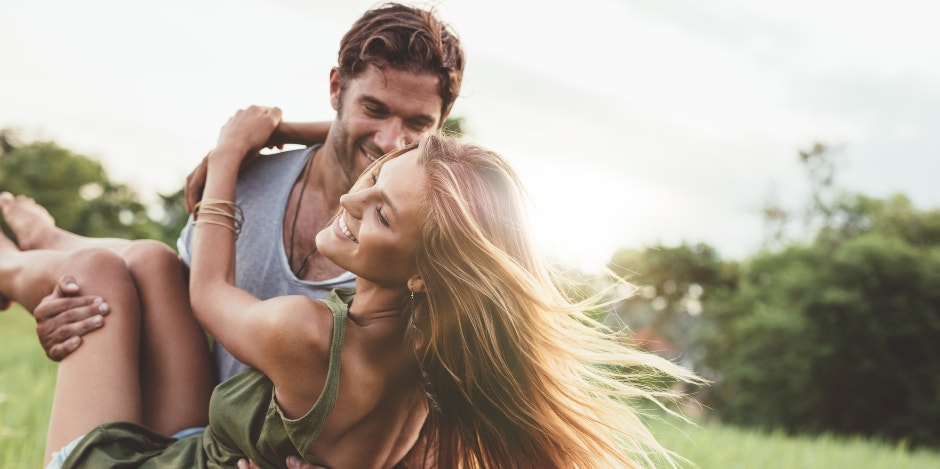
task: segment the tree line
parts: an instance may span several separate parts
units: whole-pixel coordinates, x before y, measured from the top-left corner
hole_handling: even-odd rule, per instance
[[[742,260],[723,260],[714,248],[702,243],[620,250],[614,254],[610,267],[638,285],[637,294],[618,305],[613,313],[643,340],[655,339],[646,344],[689,364],[714,383],[697,394],[713,417],[729,423],[798,432],[873,436],[914,445],[940,446],[940,209],[921,210],[902,194],[882,199],[841,191],[835,183],[836,165],[830,149],[819,144],[799,154],[811,184],[805,209],[790,211],[769,203],[763,212],[768,232],[762,250]]]
[[[148,207],[140,200],[140,196],[126,184],[113,181],[99,161],[63,148],[52,141],[23,142],[10,129],[0,129],[0,190],[32,197],[52,214],[60,228],[83,236],[135,239],[144,238],[161,240],[172,246],[188,216],[183,205],[183,189],[169,195],[160,195],[160,215],[154,219],[148,212]],[[4,232],[15,240],[5,225]]]

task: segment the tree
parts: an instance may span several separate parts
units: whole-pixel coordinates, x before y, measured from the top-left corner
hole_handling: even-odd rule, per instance
[[[703,332],[701,328],[708,326],[701,321],[709,305],[719,304],[734,290],[737,280],[736,263],[722,261],[715,249],[707,244],[683,244],[677,247],[655,246],[641,250],[620,249],[613,256],[609,268],[616,274],[627,279],[636,289],[636,293],[617,306],[612,313],[617,322],[628,325],[633,332],[638,345],[672,359],[678,359],[688,366],[693,367],[705,353],[697,339]]]
[[[160,238],[172,246],[175,246],[176,240],[189,218],[189,214],[186,210],[185,201],[185,188],[181,188],[173,194],[166,195],[162,194],[158,194],[161,200],[160,206],[162,214],[159,223],[161,233]]]
[[[822,227],[828,226],[842,195],[836,183],[838,163],[832,147],[816,142],[807,150],[798,150],[799,160],[803,167],[809,189],[808,199],[801,211],[789,209],[781,205],[774,194],[768,197],[761,211],[764,224],[764,249],[784,248],[791,242],[805,241],[813,236]],[[793,221],[802,221],[802,229],[794,234],[791,230]]]
[[[635,330],[648,327],[679,347],[681,356],[714,384],[698,395],[721,421],[792,431],[871,435],[922,445],[940,446],[940,210],[918,210],[903,194],[881,199],[841,191],[835,183],[837,165],[826,145],[816,144],[810,150],[798,152],[809,183],[807,201],[801,210],[789,210],[770,200],[765,206],[766,244],[761,251],[739,263],[722,261],[712,249],[701,245],[661,246],[646,250],[621,250],[615,254],[612,267],[638,285],[639,293],[616,310],[619,316]],[[790,238],[787,223],[801,221],[802,233]]]
[[[708,402],[723,419],[736,423],[783,428],[792,431],[822,431],[905,439],[914,444],[940,445],[940,288],[940,211],[917,211],[903,195],[884,200],[855,195],[831,205],[828,219],[811,244],[795,244],[776,252],[764,251],[742,264],[740,288],[731,302],[709,310],[714,333],[702,343],[708,352],[703,365],[721,372]]]
[[[146,206],[139,201],[138,195],[126,185],[111,181],[103,167],[99,162],[85,156],[76,154],[51,142],[34,142],[22,144],[10,130],[2,130],[0,136],[0,190],[32,197],[52,214],[58,226],[64,229],[84,236],[103,237],[166,239],[162,227],[148,216]]]
[[[448,116],[445,120],[444,124],[442,126],[442,131],[448,135],[459,138],[466,134],[465,127],[465,119],[461,117]]]

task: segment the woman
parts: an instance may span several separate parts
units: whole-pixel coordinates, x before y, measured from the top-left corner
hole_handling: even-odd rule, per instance
[[[427,443],[426,464],[442,467],[640,467],[673,460],[640,422],[629,403],[633,398],[654,399],[661,394],[640,384],[644,375],[696,381],[689,372],[658,358],[628,348],[584,314],[586,305],[569,303],[557,289],[548,270],[533,248],[524,219],[522,190],[516,175],[499,155],[437,135],[382,159],[344,196],[335,221],[317,235],[317,248],[336,264],[358,275],[355,299],[337,293],[324,303],[296,296],[260,301],[233,286],[233,245],[239,218],[233,201],[235,176],[244,156],[263,144],[280,117],[277,113],[239,114],[224,129],[217,149],[210,155],[204,200],[200,208],[190,289],[197,320],[238,358],[255,368],[219,386],[212,400],[209,431],[200,439],[169,440],[131,424],[106,424],[90,432],[86,421],[76,426],[75,438],[81,438],[65,467],[109,463],[113,454],[128,454],[128,444],[147,447],[148,464],[231,466],[238,457],[249,456],[262,467],[278,465],[291,452],[331,467],[393,467],[420,438]],[[78,353],[90,353],[101,340],[90,336]],[[16,299],[15,293],[0,286],[0,293]],[[112,334],[110,325],[96,334]]]

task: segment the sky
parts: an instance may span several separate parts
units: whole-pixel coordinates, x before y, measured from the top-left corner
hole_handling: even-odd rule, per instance
[[[847,190],[883,198],[901,191],[923,209],[940,208],[940,34],[934,24],[940,7],[926,1],[760,0],[446,0],[435,3],[439,16],[457,30],[468,58],[463,87],[451,115],[465,118],[468,138],[505,155],[520,173],[532,197],[539,240],[552,255],[587,269],[603,265],[617,248],[686,242],[708,242],[725,258],[743,258],[757,251],[762,239],[761,207],[770,199],[795,209],[805,200],[807,188],[797,152],[819,142],[832,146],[839,163],[838,184]],[[102,160],[113,179],[132,185],[146,201],[179,188],[187,174],[216,141],[219,129],[236,109],[255,104],[281,107],[285,120],[331,120],[327,81],[343,33],[374,1],[230,0],[127,2],[115,0],[0,0],[2,59],[0,74],[0,128],[16,128],[25,139],[51,139],[68,149]]]

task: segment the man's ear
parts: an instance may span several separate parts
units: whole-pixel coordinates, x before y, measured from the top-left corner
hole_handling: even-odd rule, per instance
[[[417,274],[408,279],[407,284],[408,288],[411,292],[420,293],[426,291],[426,286],[423,279],[420,275]]]
[[[340,99],[342,80],[338,67],[333,67],[330,72],[330,96],[331,104],[334,110],[338,110],[340,106],[339,98]]]

